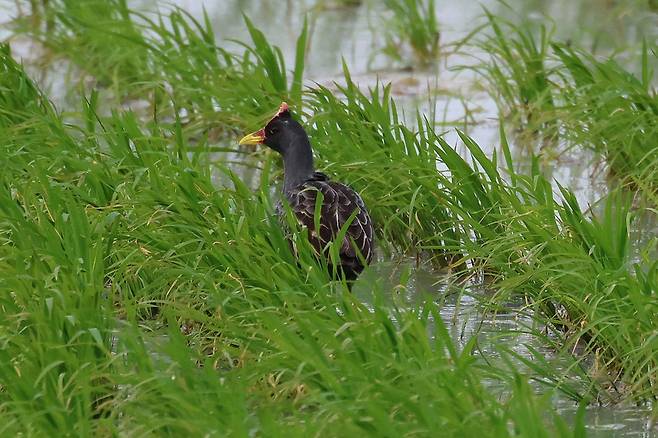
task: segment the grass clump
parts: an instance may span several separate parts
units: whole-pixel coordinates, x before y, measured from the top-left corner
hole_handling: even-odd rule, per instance
[[[654,203],[658,202],[658,147],[654,140],[658,134],[658,93],[653,86],[653,72],[650,67],[650,52],[646,43],[642,50],[641,74],[639,78],[629,72],[613,59],[599,61],[587,53],[554,43],[553,48],[569,76],[570,84],[559,91],[564,105],[560,112],[564,114],[563,121],[567,138],[573,143],[591,149],[605,158],[610,170],[620,178],[649,196]]]
[[[651,376],[658,366],[653,353],[655,347],[652,333],[655,322],[647,309],[655,307],[658,283],[653,265],[648,259],[635,260],[631,248],[630,226],[636,218],[627,200],[617,193],[602,201],[603,210],[593,215],[585,214],[569,190],[559,186],[559,196],[554,193],[554,187],[540,172],[537,159],[527,174],[516,173],[504,135],[502,147],[506,176],[501,173],[497,157],[488,158],[474,141],[465,135],[460,135],[471,156],[472,165],[440,137],[435,135],[430,122],[419,118],[420,130],[412,131],[397,122],[394,102],[383,88],[376,88],[365,94],[356,88],[346,72],[347,87],[341,89],[346,100],[338,100],[322,88],[313,91],[308,106],[318,115],[310,119],[311,132],[322,160],[333,164],[326,170],[336,173],[361,190],[387,242],[414,242],[415,247],[430,251],[443,262],[462,269],[468,266],[475,272],[487,272],[498,292],[491,300],[496,303],[508,302],[515,294],[532,298],[536,310],[550,320],[572,347],[577,344],[597,359],[593,373],[605,370],[611,383],[621,379],[630,388],[621,397],[651,398],[656,389]],[[366,166],[373,171],[355,176],[354,168],[362,169]],[[437,162],[447,167],[445,172],[436,171]]]
[[[566,337],[567,345],[584,347],[584,351],[596,358],[590,372],[608,382],[622,381],[626,386],[620,397],[654,398],[656,388],[651,376],[658,366],[654,353],[655,341],[651,334],[656,324],[650,309],[655,307],[658,279],[653,263],[648,260],[635,261],[631,251],[629,226],[635,218],[626,199],[614,192],[602,202],[605,207],[599,214],[589,216],[582,211],[572,193],[560,186],[561,202],[554,194],[550,183],[542,176],[536,161],[529,175],[514,173],[509,152],[503,144],[511,184],[506,184],[496,169],[496,160],[487,159],[471,139],[461,136],[484,173],[474,178],[459,157],[445,145],[443,151],[452,163],[454,178],[449,186],[452,194],[446,201],[471,230],[473,238],[462,242],[461,251],[491,276],[492,283],[499,292],[491,299],[495,303],[504,302],[516,293],[532,298],[535,309],[546,316]],[[458,166],[464,170],[457,174]]]
[[[570,146],[590,149],[605,160],[611,172],[630,187],[639,190],[655,204],[658,166],[655,156],[658,151],[653,141],[658,123],[658,95],[653,86],[653,72],[651,68],[651,49],[647,44],[643,44],[639,78],[612,57],[600,60],[582,50],[552,41],[543,24],[538,30],[508,22],[486,11],[488,21],[487,26],[493,33],[475,44],[492,57],[474,68],[487,83],[487,89],[496,101],[502,116],[511,116],[513,123],[523,131],[551,138],[562,137]]]
[[[384,5],[387,11],[391,13],[391,17],[384,21],[386,45],[383,51],[386,55],[399,61],[404,60],[403,51],[406,44],[411,48],[413,56],[422,65],[429,65],[437,59],[439,52],[439,40],[440,36],[439,27],[436,17],[435,0],[384,0]]]
[[[598,360],[592,371],[606,369],[610,383],[621,379],[632,389],[623,393],[622,397],[651,398],[656,388],[650,376],[656,369],[652,332],[655,323],[648,309],[655,305],[658,284],[653,264],[647,259],[635,260],[631,248],[630,227],[635,219],[627,199],[615,192],[600,202],[605,208],[592,215],[585,214],[571,192],[560,186],[556,195],[553,186],[543,175],[536,159],[527,174],[516,172],[505,137],[501,132],[505,177],[499,167],[497,156],[487,157],[476,143],[466,135],[459,134],[470,155],[470,162],[461,157],[443,138],[436,136],[429,121],[419,118],[419,129],[413,132],[398,122],[395,106],[385,87],[377,87],[365,94],[357,88],[346,71],[347,86],[341,89],[345,100],[339,100],[321,87],[312,91],[308,108],[318,114],[309,119],[310,131],[323,162],[332,163],[327,171],[336,173],[361,190],[388,242],[414,242],[415,247],[430,251],[443,262],[459,268],[470,267],[476,272],[487,272],[498,292],[492,300],[497,303],[505,302],[519,294],[533,299],[535,309],[549,319],[567,339],[567,346],[578,344]],[[435,170],[438,163],[448,168],[444,173]],[[367,167],[372,171],[355,173],[354,169]]]
[[[79,66],[84,64],[88,71],[101,86],[116,85],[116,78],[121,77],[133,81],[151,79],[143,77],[147,67],[147,59],[142,57],[134,50],[125,50],[124,41],[131,41],[135,44],[147,44],[139,26],[131,19],[130,10],[125,0],[100,1],[96,0],[81,2],[69,0],[40,1],[31,2],[31,16],[20,18],[15,24],[17,30],[22,28],[31,31],[47,48],[68,47],[67,57]]]
[[[536,130],[543,129],[545,134],[554,134],[554,123],[546,123],[544,115],[553,113],[555,109],[554,95],[556,91],[552,78],[553,74],[549,61],[551,37],[552,31],[542,24],[537,32],[527,26],[519,26],[493,14],[485,9],[487,24],[471,34],[480,33],[482,29],[490,29],[492,33],[478,40],[475,45],[490,57],[474,67],[475,71],[484,79],[488,90],[496,102],[501,115],[510,118],[515,125],[525,129]]]

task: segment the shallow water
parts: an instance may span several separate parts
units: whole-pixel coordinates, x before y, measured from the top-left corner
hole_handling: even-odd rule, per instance
[[[581,380],[575,372],[569,370],[573,363],[570,357],[555,357],[555,351],[534,333],[541,333],[543,326],[532,319],[528,313],[523,311],[524,303],[520,301],[510,303],[507,309],[494,312],[486,307],[475,297],[494,293],[475,284],[462,289],[448,282],[445,272],[433,270],[428,264],[418,263],[414,258],[396,258],[392,260],[378,263],[365,272],[354,287],[353,292],[366,303],[373,299],[368,287],[359,283],[379,282],[382,291],[390,291],[391,304],[415,306],[428,298],[440,304],[440,315],[455,344],[462,349],[473,336],[477,337],[476,355],[498,364],[501,344],[506,350],[529,360],[535,360],[532,350],[539,352],[551,364],[556,376],[563,374],[570,383],[577,385]],[[586,410],[586,428],[590,437],[654,437],[658,432],[649,420],[652,414],[650,406],[618,405],[603,405],[591,404]],[[553,401],[556,411],[568,421],[576,416],[578,405],[563,393],[556,393]],[[511,358],[517,370],[527,375],[534,375],[521,361]],[[494,390],[504,391],[499,382],[488,382]],[[533,385],[539,393],[546,389],[540,384],[533,381]],[[405,279],[405,286],[400,285],[401,279]]]
[[[288,65],[292,65],[296,40],[306,13],[309,21],[310,39],[306,75],[309,84],[316,82],[329,86],[342,78],[341,59],[345,59],[356,82],[365,87],[380,82],[391,82],[396,100],[410,123],[416,110],[436,114],[446,123],[437,130],[450,130],[445,137],[461,151],[453,127],[465,130],[489,153],[499,146],[497,106],[478,86],[471,73],[453,70],[456,66],[473,63],[478,53],[454,54],[423,70],[410,70],[373,49],[383,47],[384,31],[378,24],[386,15],[376,3],[364,1],[361,6],[347,8],[333,7],[331,1],[313,0],[264,1],[260,0],[225,0],[219,1],[177,0],[167,2],[181,7],[200,19],[205,9],[213,24],[219,41],[234,39],[248,41],[249,36],[240,17],[244,11],[265,34],[271,42],[281,47]],[[597,53],[609,53],[613,48],[628,45],[637,47],[641,34],[649,40],[658,38],[658,14],[649,11],[635,12],[627,7],[600,0],[508,0],[514,14],[495,0],[472,2],[442,0],[437,3],[442,45],[446,46],[464,37],[481,22],[481,3],[494,13],[511,17],[516,13],[532,21],[546,22],[541,13],[549,15],[556,24],[556,36],[563,40],[573,40]],[[514,310],[504,313],[488,313],[472,295],[485,291],[472,290],[468,293],[449,293],[445,275],[406,258],[376,264],[360,281],[370,281],[367,276],[384,282],[383,289],[392,291],[391,300],[399,303],[415,304],[429,296],[442,303],[441,315],[457,345],[463,345],[471,336],[477,336],[481,353],[494,357],[501,342],[520,356],[531,358],[529,346],[549,355],[551,351],[536,337],[521,329],[534,324],[529,315]],[[574,151],[546,161],[543,166],[548,174],[575,192],[582,207],[593,203],[610,190],[604,171],[596,167],[592,154]],[[652,436],[658,432],[649,426],[650,409],[624,406],[606,407],[588,407],[587,423],[591,436]],[[64,61],[60,61],[36,76],[61,108],[67,106],[66,85],[68,67]],[[635,233],[638,240],[647,242],[655,236],[658,227],[654,216],[640,218]],[[19,39],[12,42],[12,49],[17,56],[30,60],[39,59],[38,49],[28,41]],[[513,156],[520,167],[527,166],[528,146],[516,143],[510,138]],[[567,397],[557,397],[554,405],[567,417],[574,416],[577,408]],[[17,14],[12,0],[0,0],[0,23]],[[131,0],[128,4],[146,11],[152,11],[164,3],[154,0]],[[401,271],[410,271],[410,279],[406,288],[397,288]],[[10,34],[0,25],[0,40]],[[465,123],[468,113],[473,119]],[[31,67],[31,72],[42,72]],[[354,293],[359,294],[358,284]]]

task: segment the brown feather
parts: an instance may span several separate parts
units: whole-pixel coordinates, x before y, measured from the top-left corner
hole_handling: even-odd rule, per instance
[[[369,216],[361,197],[351,188],[343,184],[331,181],[323,173],[315,172],[312,177],[294,189],[287,192],[286,197],[294,214],[302,226],[308,229],[309,240],[318,253],[325,253],[329,243],[333,241],[355,210],[357,213],[347,229],[346,235],[341,243],[339,252],[341,263],[341,267],[348,279],[354,279],[363,270],[364,266],[358,254],[368,263],[372,260],[374,230]],[[320,231],[316,230],[314,217],[318,192],[323,196],[320,211],[319,225]]]

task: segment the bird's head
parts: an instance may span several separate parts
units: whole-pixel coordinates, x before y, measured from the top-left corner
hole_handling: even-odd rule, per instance
[[[301,136],[307,137],[301,125],[296,121],[292,117],[287,103],[283,102],[274,116],[266,125],[265,127],[242,138],[239,142],[240,145],[250,145],[263,144],[285,156],[291,146],[295,144],[297,139]]]

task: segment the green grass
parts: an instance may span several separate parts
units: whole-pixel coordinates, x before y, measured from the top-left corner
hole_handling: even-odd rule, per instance
[[[253,44],[245,47],[244,54],[235,55],[218,46],[207,14],[199,21],[182,9],[175,9],[166,15],[145,15],[129,9],[124,0],[91,0],[87,2],[57,0],[47,2],[44,13],[50,18],[51,26],[34,27],[32,17],[20,17],[14,24],[15,31],[27,33],[40,42],[55,56],[67,57],[81,72],[80,83],[91,78],[100,88],[109,87],[110,96],[116,104],[133,102],[138,99],[148,104],[148,113],[157,115],[159,119],[169,120],[180,114],[185,114],[182,122],[204,134],[237,129],[261,119],[284,99],[294,104],[300,102],[307,35],[306,30],[300,34],[294,72],[289,81],[280,50],[268,43],[261,31],[257,29],[244,16]]]
[[[572,436],[570,429],[557,416],[543,421],[551,399],[534,397],[523,377],[509,373],[510,395],[501,399],[480,382],[493,373],[478,366],[472,354],[473,342],[459,352],[441,322],[436,305],[431,300],[415,308],[388,308],[376,286],[371,310],[339,285],[332,286],[326,269],[316,263],[303,236],[297,236],[302,269],[295,264],[268,198],[269,174],[264,172],[259,190],[254,192],[226,168],[233,184],[222,188],[214,187],[203,143],[192,148],[185,139],[153,123],[138,121],[133,113],[118,113],[95,124],[93,105],[86,104],[82,114],[90,122],[84,127],[67,127],[15,62],[5,54],[3,80],[24,87],[3,88],[3,97],[26,110],[17,118],[2,120],[3,182],[0,191],[2,295],[0,393],[3,434],[57,435],[138,434],[178,435],[187,434],[245,435],[254,431],[264,434],[329,435],[365,433],[371,435],[427,434],[440,428],[449,435],[483,434],[508,437],[514,430],[545,436]],[[64,159],[52,166],[53,146]],[[23,145],[23,156],[11,157],[9,153]]]
[[[486,87],[496,102],[501,116],[512,120],[513,125],[523,129],[536,130],[542,129],[547,135],[556,135],[554,123],[542,120],[542,116],[555,110],[554,94],[556,93],[552,77],[552,69],[548,61],[552,31],[543,24],[536,30],[526,26],[517,25],[493,14],[485,8],[486,25],[475,30],[465,41],[475,36],[479,37],[473,44],[484,53],[485,58],[479,63],[472,67],[484,81]],[[478,36],[484,32],[486,36]]]
[[[383,50],[385,54],[399,61],[407,60],[404,51],[406,46],[410,47],[414,59],[422,65],[429,65],[436,61],[439,54],[439,40],[440,34],[437,20],[434,0],[384,0],[385,10],[391,14],[390,18],[383,23],[386,45]]]
[[[383,88],[364,95],[347,77],[348,87],[341,89],[347,100],[341,102],[324,89],[313,90],[310,108],[322,116],[312,118],[312,134],[323,160],[331,164],[328,170],[337,173],[361,190],[388,242],[399,243],[398,249],[405,249],[404,242],[432,252],[440,262],[458,268],[466,266],[489,273],[498,292],[495,302],[506,302],[514,293],[534,298],[536,310],[564,332],[568,340],[566,350],[580,340],[585,350],[597,355],[601,362],[596,365],[610,372],[612,381],[621,377],[634,388],[623,396],[650,397],[656,390],[650,376],[658,367],[653,351],[657,344],[651,334],[655,323],[652,312],[656,305],[657,272],[650,258],[635,262],[631,251],[629,227],[636,217],[623,197],[615,193],[602,202],[607,207],[591,218],[584,214],[568,189],[559,188],[563,202],[553,192],[554,188],[541,173],[536,161],[528,175],[516,173],[503,135],[506,178],[500,172],[496,157],[488,158],[471,138],[461,135],[474,164],[470,164],[457,154],[451,145],[435,135],[430,123],[419,120],[420,131],[412,132],[398,122],[394,103]],[[367,157],[368,174],[355,177],[354,170],[364,168],[365,162],[354,154]],[[440,173],[435,170],[438,162],[446,166],[449,172]],[[357,150],[343,147],[346,138],[348,144],[359,145]],[[565,309],[560,317],[555,308]],[[652,242],[646,247],[650,254]]]
[[[485,28],[492,33],[479,39],[474,44],[491,57],[474,67],[497,103],[501,116],[512,120],[512,126],[535,135],[566,140],[568,147],[589,149],[605,160],[612,174],[632,189],[638,190],[655,206],[658,183],[658,150],[653,142],[658,125],[658,94],[654,86],[652,66],[655,62],[655,50],[645,42],[641,49],[641,60],[637,74],[632,73],[632,67],[624,67],[614,56],[601,60],[583,50],[553,41],[551,34],[544,26],[518,25],[493,15],[485,10],[488,22]]]
[[[658,146],[653,142],[658,132],[658,93],[653,85],[653,72],[650,66],[651,51],[645,42],[642,48],[642,59],[639,77],[629,72],[614,59],[600,61],[584,52],[555,44],[553,48],[570,80],[569,85],[560,90],[561,99],[564,103],[560,113],[564,114],[565,136],[574,144],[591,149],[605,158],[612,172],[621,179],[648,196],[654,204],[658,203]]]
[[[82,73],[89,73],[100,85],[107,86],[112,85],[117,77],[124,77],[129,81],[150,80],[143,75],[147,68],[146,60],[135,55],[135,50],[124,50],[124,41],[130,41],[136,44],[147,44],[139,26],[131,20],[130,11],[125,0],[79,2],[72,0],[55,0],[53,1],[32,1],[32,15],[29,20],[19,20],[19,27],[28,26],[38,35],[38,39],[48,47],[60,47],[65,46],[70,48],[70,57],[80,65],[83,61],[89,70]]]
[[[534,396],[525,377],[514,370],[484,362],[474,351],[475,338],[459,351],[448,334],[431,299],[412,307],[389,306],[379,283],[373,284],[369,307],[347,292],[313,256],[302,232],[295,236],[301,259],[296,263],[272,210],[269,185],[278,175],[275,159],[264,156],[256,188],[248,186],[235,170],[212,154],[218,149],[214,128],[222,141],[231,141],[234,129],[255,129],[284,98],[290,98],[313,140],[321,169],[357,187],[370,207],[383,251],[426,251],[436,262],[473,275],[486,273],[496,294],[488,298],[493,307],[516,295],[526,297],[538,316],[548,320],[567,351],[579,341],[585,352],[581,366],[595,359],[590,381],[568,394],[586,403],[590,396],[606,397],[596,380],[603,371],[627,386],[621,397],[640,400],[656,397],[655,314],[658,277],[655,262],[632,255],[629,228],[635,218],[624,195],[612,193],[594,214],[585,214],[567,189],[557,189],[541,174],[537,160],[527,173],[517,173],[503,134],[499,156],[487,157],[472,138],[459,134],[470,155],[465,159],[434,132],[434,121],[418,116],[414,130],[402,124],[388,85],[360,91],[345,68],[345,84],[337,94],[322,86],[301,90],[306,30],[301,31],[293,76],[289,77],[279,51],[245,18],[252,40],[241,56],[217,48],[208,19],[202,25],[178,9],[156,18],[127,13],[140,35],[120,41],[127,60],[142,58],[144,70],[127,70],[117,64],[110,87],[116,90],[113,100],[90,90],[79,113],[68,124],[4,49],[0,66],[0,161],[3,167],[0,209],[1,252],[0,413],[9,419],[0,430],[9,435],[24,430],[36,435],[83,434],[309,434],[427,435],[440,428],[446,435],[584,436],[582,417],[569,427],[551,411],[551,393]],[[80,43],[74,46],[51,44],[52,51],[90,72],[107,47]],[[148,112],[115,110],[112,103],[137,96],[155,102]],[[535,377],[553,379],[555,370],[534,366]],[[78,26],[101,40],[104,30],[79,22]],[[503,395],[482,383],[491,378],[504,384]],[[53,4],[54,10],[66,14],[65,4]],[[566,385],[562,375],[553,385]]]

